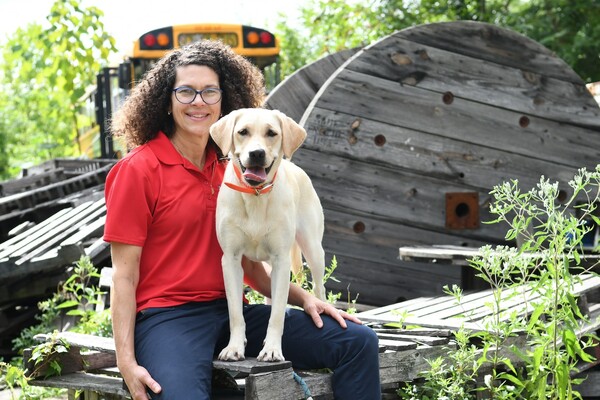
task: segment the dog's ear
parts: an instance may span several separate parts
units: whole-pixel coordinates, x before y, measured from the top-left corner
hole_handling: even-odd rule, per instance
[[[216,144],[220,149],[224,156],[228,155],[230,151],[232,146],[233,134],[234,127],[240,110],[236,110],[225,116],[220,119],[210,127],[210,134]]]
[[[282,127],[282,144],[284,155],[290,160],[294,152],[299,148],[306,138],[307,134],[304,128],[297,123],[291,118],[279,111],[277,111]]]

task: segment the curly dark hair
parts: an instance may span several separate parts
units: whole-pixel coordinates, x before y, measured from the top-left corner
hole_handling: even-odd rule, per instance
[[[128,148],[133,148],[145,143],[154,138],[161,129],[170,138],[174,132],[174,122],[172,116],[167,114],[171,103],[171,94],[176,78],[176,69],[181,66],[194,65],[206,66],[214,70],[219,77],[220,87],[223,91],[221,108],[223,116],[238,108],[252,108],[262,106],[265,96],[264,78],[260,70],[245,58],[237,54],[228,46],[219,41],[201,40],[170,52],[158,61],[153,68],[149,70],[131,92],[121,108],[114,114],[111,125],[112,135],[124,137]]]

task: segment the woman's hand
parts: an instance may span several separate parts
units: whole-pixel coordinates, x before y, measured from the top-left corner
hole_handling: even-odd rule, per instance
[[[148,400],[149,397],[147,393],[148,389],[155,393],[159,393],[161,389],[160,385],[155,381],[144,367],[143,367],[136,364],[125,367],[118,367],[129,390],[133,400]]]
[[[362,324],[362,321],[355,316],[344,311],[337,309],[330,303],[320,300],[312,295],[308,294],[305,299],[302,305],[305,312],[310,316],[317,327],[320,328],[323,326],[323,322],[321,318],[321,314],[328,315],[337,321],[342,328],[347,328],[346,320],[348,320],[358,324]]]

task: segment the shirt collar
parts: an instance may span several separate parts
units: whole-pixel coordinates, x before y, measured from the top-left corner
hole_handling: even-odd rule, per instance
[[[148,142],[149,146],[161,163],[169,165],[183,165],[187,168],[189,166],[197,169],[192,163],[184,159],[184,158],[176,149],[164,132],[159,131],[156,137]],[[208,144],[206,153],[205,168],[217,160],[217,154],[212,145]]]

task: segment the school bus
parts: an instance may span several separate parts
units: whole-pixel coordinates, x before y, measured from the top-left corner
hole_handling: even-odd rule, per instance
[[[273,87],[280,81],[280,74],[278,60],[280,48],[276,37],[269,31],[259,28],[238,24],[203,23],[190,25],[175,25],[152,30],[143,34],[134,42],[132,51],[118,67],[106,67],[97,76],[96,86],[81,99],[78,120],[78,141],[81,154],[90,158],[120,158],[127,150],[114,143],[110,134],[108,122],[113,112],[118,109],[135,83],[153,66],[155,62],[171,50],[202,39],[219,40],[230,46],[235,52],[249,59],[263,72],[268,87]]]

